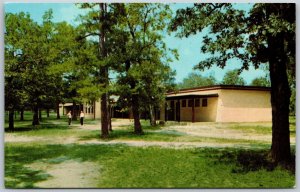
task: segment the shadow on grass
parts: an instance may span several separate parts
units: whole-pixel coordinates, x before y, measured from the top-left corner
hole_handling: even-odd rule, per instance
[[[216,151],[212,153],[213,154],[208,157],[215,159],[214,164],[222,163],[229,164],[235,163],[236,164],[235,168],[232,169],[232,173],[247,173],[253,171],[257,171],[263,169],[268,171],[272,171],[277,167],[279,166],[278,164],[272,161],[269,157],[269,150],[266,149],[262,150],[243,150],[239,149],[235,150],[225,149],[227,150]],[[280,164],[280,167],[281,167],[289,171],[290,173],[295,174],[295,155],[292,155],[292,159],[289,163],[285,164]],[[293,151],[292,154],[296,154]]]
[[[31,125],[21,125],[23,126],[16,125],[14,129],[13,130],[9,130],[6,126],[5,131],[6,132],[22,132],[35,130],[42,129],[69,129],[69,126],[65,123],[63,122],[59,124],[52,122],[45,122],[47,123],[42,123],[39,125],[34,126],[30,124]]]
[[[175,138],[182,136],[182,133],[174,131],[166,131],[158,132],[144,131],[144,133],[140,135],[135,134],[135,133],[128,129],[129,130],[115,130],[111,132],[110,131],[109,138],[105,139],[101,139],[101,136],[99,131],[94,131],[92,134],[80,137],[79,141],[80,140],[86,140],[97,139],[105,141],[108,141],[120,139],[132,140],[159,141],[171,141],[175,140]]]
[[[5,184],[6,188],[32,188],[34,187],[34,183],[46,180],[51,176],[43,171],[37,170],[33,170],[22,165],[22,163],[16,162],[12,162],[10,163],[6,163],[5,166]]]
[[[35,188],[34,184],[41,181],[49,179],[50,175],[45,172],[41,170],[35,170],[27,166],[32,163],[37,162],[41,162],[46,164],[58,164],[71,159],[81,162],[86,161],[95,161],[102,160],[116,156],[120,155],[123,151],[124,146],[122,145],[106,146],[108,145],[88,145],[80,146],[71,144],[69,145],[40,145],[36,146],[28,145],[6,145],[5,150],[5,184],[6,188]]]

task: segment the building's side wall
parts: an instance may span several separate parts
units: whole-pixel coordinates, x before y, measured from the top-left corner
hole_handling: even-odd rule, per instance
[[[194,109],[194,117],[195,122],[212,122],[216,121],[216,116],[218,100],[218,97],[211,97],[207,98],[202,98],[200,100],[200,106],[198,107],[195,106]],[[188,107],[188,105],[186,106],[187,107],[182,107],[182,99],[181,101],[181,108],[180,113],[181,121],[192,121],[192,107]],[[207,106],[202,106],[203,102],[204,99],[207,99]],[[187,99],[186,102],[188,104],[188,101]]]
[[[219,122],[258,122],[271,121],[272,119],[271,107],[270,98],[270,91],[241,90],[221,90],[220,95],[219,93],[218,109],[216,121]]]
[[[100,98],[99,100],[95,102],[95,114],[96,112],[95,117],[96,119],[100,119],[101,117],[101,105]]]
[[[216,121],[217,106],[218,102],[218,97],[209,97],[211,98],[207,98],[207,106],[205,107],[202,106],[203,100],[202,98],[200,102],[200,107],[195,107],[195,121],[200,122],[212,122]]]

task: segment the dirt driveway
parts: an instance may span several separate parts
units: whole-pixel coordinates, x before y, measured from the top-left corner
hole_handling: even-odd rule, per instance
[[[218,123],[198,122],[196,123],[181,123],[183,124],[172,123],[158,130],[146,130],[149,132],[165,133],[168,132],[172,133],[175,132],[180,135],[184,135],[201,138],[209,138],[211,141],[191,142],[176,142],[154,141],[146,141],[128,140],[116,139],[108,141],[102,141],[98,139],[82,140],[76,137],[66,137],[56,138],[55,140],[47,138],[32,136],[31,137],[27,136],[16,135],[13,133],[5,133],[5,142],[23,142],[44,141],[48,141],[54,144],[122,144],[126,144],[132,146],[151,146],[174,147],[240,147],[244,146],[246,147],[249,145],[238,145],[235,143],[225,142],[227,143],[222,143],[218,142],[218,139],[226,139],[227,141],[234,140],[242,140],[255,141],[267,143],[271,143],[272,138],[271,134],[262,134],[245,131],[241,129],[236,130],[231,128],[234,124],[230,123]],[[114,130],[121,130],[125,127],[133,124],[133,120],[123,119],[115,119],[112,124]],[[72,126],[73,129],[79,129],[88,131],[95,130],[100,130],[100,124],[87,124],[83,126],[77,125]],[[242,126],[263,126],[261,127],[271,126],[271,123],[243,123]],[[295,137],[291,137],[291,143],[295,145]],[[215,139],[215,142],[212,141]]]

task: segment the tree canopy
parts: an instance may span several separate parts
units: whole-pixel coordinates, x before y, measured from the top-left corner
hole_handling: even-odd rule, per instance
[[[178,83],[177,86],[180,89],[189,88],[205,86],[216,85],[217,83],[217,81],[214,76],[211,75],[207,77],[208,76],[204,76],[198,73],[192,72],[193,73],[189,73],[187,77],[182,80],[182,82]]]
[[[269,68],[271,84],[272,126],[272,138],[271,157],[277,162],[284,162],[289,161],[291,157],[290,150],[289,127],[289,101],[291,93],[287,76],[287,70],[294,74],[295,70],[295,29],[296,25],[295,20],[295,4],[289,3],[265,3],[254,4],[248,13],[236,7],[236,5],[227,3],[206,3],[204,4],[194,4],[194,6],[178,10],[175,17],[172,22],[170,29],[177,32],[178,36],[182,37],[186,37],[207,29],[208,33],[203,39],[203,43],[201,49],[202,53],[210,53],[211,57],[201,61],[194,67],[201,70],[216,65],[222,68],[226,65],[228,60],[235,58],[239,59],[242,63],[240,70],[248,70],[251,64],[257,69],[261,64],[268,64]]]
[[[228,85],[244,85],[246,84],[245,80],[241,77],[240,78],[239,71],[240,70],[231,70],[227,72],[225,73],[227,74],[225,74],[221,83],[221,84]]]

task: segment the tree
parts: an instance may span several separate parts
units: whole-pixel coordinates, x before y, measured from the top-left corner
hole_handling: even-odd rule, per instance
[[[253,79],[251,83],[252,86],[259,86],[270,87],[271,83],[270,85],[270,80],[266,77],[258,77],[254,79]]]
[[[21,103],[30,98],[30,94],[26,89],[27,84],[26,83],[27,78],[26,71],[30,70],[29,57],[30,59],[29,53],[27,53],[25,49],[25,45],[29,47],[31,42],[28,34],[34,34],[38,29],[38,25],[32,20],[28,14],[22,12],[18,14],[13,14],[9,13],[5,15],[6,32],[5,37],[5,54],[6,58],[5,67],[5,97],[6,109],[9,110],[9,128],[11,131],[14,127],[13,117],[14,111],[20,107]]]
[[[197,73],[193,72],[188,74],[188,77],[184,78],[182,82],[178,83],[177,86],[180,89],[190,88],[197,87],[206,86],[215,85],[217,84],[217,80],[211,75],[207,77]]]
[[[113,41],[110,40],[114,34],[113,27],[114,27],[116,18],[114,16],[115,13],[114,8],[114,4],[100,3],[83,3],[78,5],[79,7],[90,11],[85,15],[81,17],[82,25],[82,35],[79,39],[90,37],[97,38],[96,43],[97,41],[98,49],[97,57],[98,59],[98,79],[97,86],[101,93],[101,137],[106,139],[109,135],[109,129],[110,121],[108,105],[109,97],[108,93],[109,91],[109,69],[111,63],[109,59],[112,53],[111,51],[110,53],[111,47],[115,45]]]
[[[214,64],[222,68],[226,65],[227,60],[234,58],[239,58],[242,62],[242,66],[240,70],[248,70],[250,63],[257,69],[261,63],[268,63],[271,83],[272,126],[272,145],[270,155],[275,162],[287,162],[291,159],[289,127],[289,102],[291,93],[288,80],[287,70],[295,72],[295,4],[282,4],[278,3],[258,4],[254,4],[249,13],[234,7],[233,4],[220,3],[214,4],[209,4],[196,4],[192,7],[184,9],[178,10],[171,26],[172,31],[178,30],[180,36],[188,36],[204,29],[208,29],[210,33],[204,37],[201,51],[205,53],[210,53],[213,55],[206,60],[200,62],[195,68],[202,69],[212,66]]]
[[[239,71],[237,70],[231,70],[227,72],[226,73],[223,78],[222,84],[227,85],[244,85],[246,84],[243,78],[239,76]]]
[[[118,57],[118,62],[123,65],[116,69],[119,73],[118,82],[120,89],[121,98],[126,98],[131,107],[134,120],[134,134],[143,134],[140,122],[140,112],[142,108],[151,108],[152,112],[153,104],[159,101],[159,99],[164,92],[158,92],[155,86],[158,82],[157,79],[163,79],[162,75],[163,73],[158,72],[165,67],[172,57],[168,57],[168,52],[176,55],[176,51],[167,49],[165,44],[162,40],[163,35],[166,30],[167,25],[171,16],[171,11],[167,5],[159,4],[151,4],[140,3],[136,4],[119,4],[117,7],[119,13],[118,18],[118,30],[120,35],[118,39],[120,46],[116,47],[114,51]],[[172,70],[169,70],[169,75]],[[154,97],[155,93],[157,97]]]

